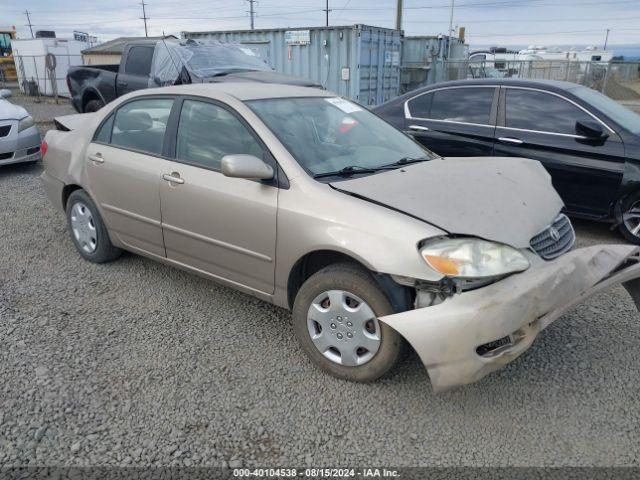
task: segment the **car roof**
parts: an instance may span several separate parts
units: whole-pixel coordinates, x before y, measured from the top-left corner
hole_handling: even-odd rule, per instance
[[[427,88],[450,86],[483,85],[494,85],[517,86],[540,87],[548,89],[563,90],[567,90],[578,87],[578,84],[564,81],[554,80],[545,80],[510,78],[482,78],[480,79],[467,79],[437,83],[428,86]]]
[[[285,84],[250,82],[221,82],[219,83],[210,83],[192,84],[164,87],[152,89],[147,89],[140,92],[152,93],[192,95],[217,97],[222,94],[228,95],[242,101],[262,99],[279,98],[312,97],[334,97],[339,95],[319,88],[295,86]]]

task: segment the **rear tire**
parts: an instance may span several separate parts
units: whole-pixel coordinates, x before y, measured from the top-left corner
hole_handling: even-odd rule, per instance
[[[68,226],[75,247],[84,259],[94,263],[103,263],[111,261],[119,257],[122,252],[119,248],[113,246],[111,242],[105,225],[96,206],[87,193],[82,189],[73,191],[67,200],[66,211]]]
[[[302,348],[315,365],[324,371],[338,378],[359,382],[370,382],[382,377],[394,366],[401,357],[405,341],[397,332],[383,322],[377,321],[378,317],[395,313],[388,298],[368,271],[355,264],[342,263],[328,266],[311,276],[301,287],[295,299],[292,314],[295,334]]]
[[[640,245],[640,192],[636,192],[620,200],[617,209],[616,219],[618,223],[618,229],[625,239],[636,245]]]
[[[86,113],[90,113],[95,112],[101,109],[104,105],[102,101],[98,99],[94,99],[87,102],[84,108],[84,112]]]

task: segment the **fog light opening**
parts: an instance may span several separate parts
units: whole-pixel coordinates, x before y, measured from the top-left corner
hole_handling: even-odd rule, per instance
[[[498,355],[503,351],[508,348],[512,347],[514,343],[511,336],[506,336],[490,342],[479,346],[476,350],[476,353],[480,356],[487,358],[494,357]]]

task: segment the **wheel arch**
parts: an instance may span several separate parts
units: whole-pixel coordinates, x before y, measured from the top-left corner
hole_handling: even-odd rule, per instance
[[[63,187],[62,192],[62,198],[61,198],[63,210],[66,210],[68,200],[70,196],[74,191],[83,189],[80,185],[74,184],[68,184]]]
[[[100,93],[94,88],[89,87],[82,93],[82,111],[85,112],[85,108],[88,102],[92,100],[97,100],[101,101],[105,105],[107,105]]]
[[[411,309],[414,295],[411,289],[395,282],[390,275],[373,271],[361,261],[355,257],[340,251],[328,249],[309,251],[295,262],[289,273],[287,284],[287,302],[289,309],[292,309],[297,294],[304,282],[315,273],[328,266],[339,263],[350,263],[358,266],[367,271],[378,284],[389,299],[396,311],[405,311]]]

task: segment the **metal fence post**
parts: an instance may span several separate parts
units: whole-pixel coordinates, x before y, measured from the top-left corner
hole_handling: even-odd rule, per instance
[[[612,64],[613,63],[609,62],[606,67],[605,77],[603,83],[601,93],[605,94],[606,95],[607,84],[608,84],[611,71]]]

